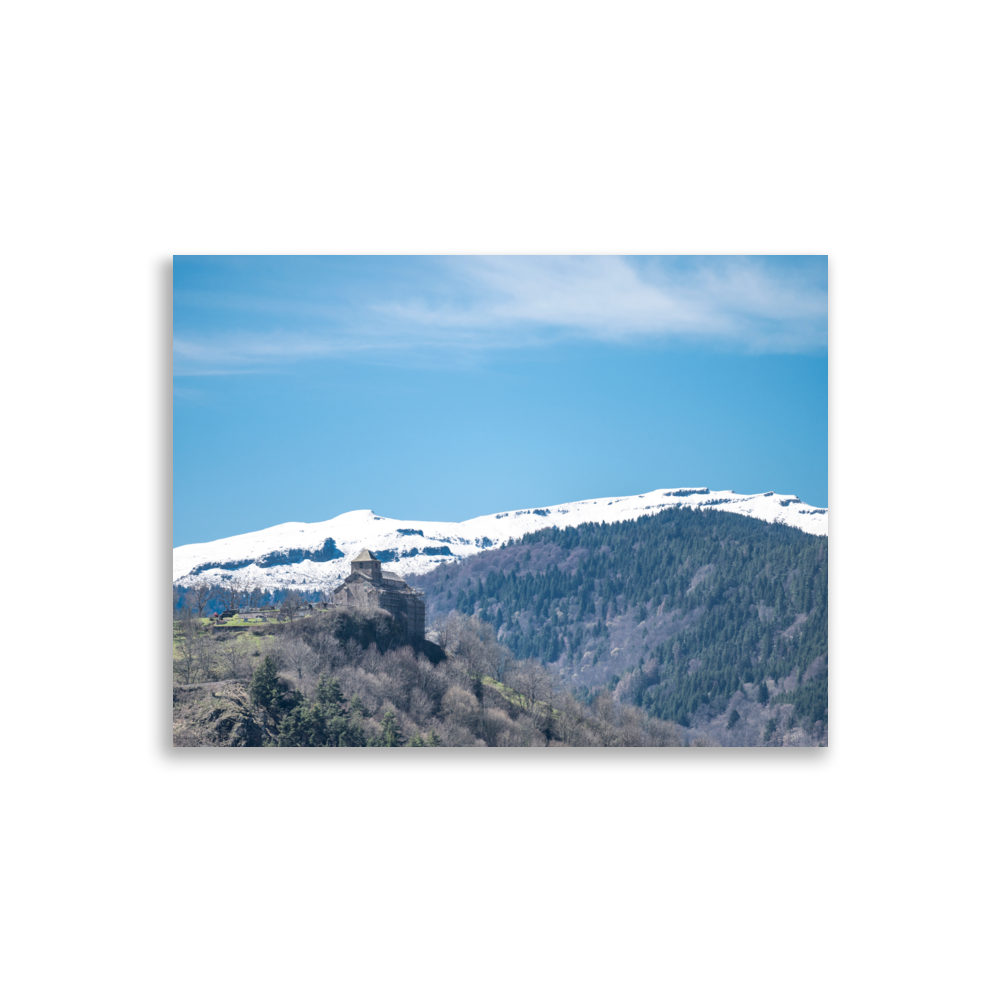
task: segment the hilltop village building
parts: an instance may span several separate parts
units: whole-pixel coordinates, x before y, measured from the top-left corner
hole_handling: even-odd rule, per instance
[[[423,591],[410,587],[403,578],[391,572],[383,571],[381,562],[366,548],[351,560],[351,574],[334,590],[332,604],[361,607],[379,607],[389,612],[404,628],[407,638],[411,640],[423,640],[425,627],[425,607]]]

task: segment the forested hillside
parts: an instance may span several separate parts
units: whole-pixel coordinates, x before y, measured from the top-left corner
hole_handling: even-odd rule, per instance
[[[454,611],[476,616],[496,629],[500,641],[518,658],[538,657],[584,703],[606,689],[621,703],[639,705],[653,715],[688,727],[707,728],[727,743],[761,743],[761,720],[769,741],[778,728],[808,732],[811,742],[825,742],[827,715],[827,538],[750,518],[709,511],[673,509],[637,520],[544,531],[410,581],[427,590],[428,622]]]
[[[410,646],[386,612],[319,611],[298,620],[293,613],[242,632],[209,626],[196,592],[185,594],[175,608],[175,745],[335,746],[814,745],[827,743],[827,538],[726,513],[674,509],[633,521],[544,530],[410,582],[426,589],[431,642]]]
[[[655,746],[705,745],[708,741],[652,716],[636,706],[618,704],[607,691],[587,705],[553,685],[551,675],[535,660],[516,661],[496,639],[492,626],[454,612],[436,635],[441,643],[408,644],[397,625],[385,611],[341,609],[278,625],[273,634],[227,634],[188,617],[177,620],[175,631],[174,741],[175,747],[216,746],[339,747],[478,747]]]

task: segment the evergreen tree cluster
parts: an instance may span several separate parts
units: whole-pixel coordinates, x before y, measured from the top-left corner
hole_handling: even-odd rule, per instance
[[[402,745],[402,733],[394,711],[388,710],[384,713],[377,736],[367,736],[361,721],[368,713],[357,695],[345,706],[339,678],[328,675],[320,677],[313,697],[307,697],[279,675],[279,663],[269,655],[253,673],[250,692],[253,702],[266,710],[278,720],[278,747],[396,747]],[[415,733],[406,746],[439,746],[439,740],[432,729],[426,739]]]
[[[762,686],[767,677],[777,682],[792,675],[800,682],[808,666],[827,657],[827,586],[828,538],[730,513],[674,508],[633,521],[546,529],[464,563],[451,579],[452,568],[443,567],[421,582],[428,592],[429,612],[440,614],[455,609],[489,623],[518,658],[537,657],[571,675],[588,651],[594,664],[610,662],[611,627],[620,635],[627,624],[633,633],[655,615],[670,615],[684,626],[667,640],[645,648],[641,660],[610,679],[614,687],[628,674],[627,697],[655,716],[688,725],[693,714],[704,706],[720,711],[741,685]],[[803,721],[827,720],[825,670],[783,698]],[[598,692],[581,681],[577,692],[587,700]]]

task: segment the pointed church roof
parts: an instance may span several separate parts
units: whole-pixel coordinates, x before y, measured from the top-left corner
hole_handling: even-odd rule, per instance
[[[379,562],[379,561],[367,548],[363,548],[356,556],[351,559],[352,563],[356,562],[371,561]]]

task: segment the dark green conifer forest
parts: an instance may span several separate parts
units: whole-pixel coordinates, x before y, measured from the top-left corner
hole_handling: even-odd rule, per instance
[[[827,723],[827,590],[828,538],[730,513],[674,509],[633,521],[544,530],[455,566],[451,564],[412,582],[427,589],[428,620],[453,610],[476,616],[495,627],[500,640],[519,658],[537,657],[586,701],[606,688],[657,717],[688,726],[696,716],[703,718],[722,712],[733,695],[752,686],[760,699],[791,705],[792,720],[808,728]]]

